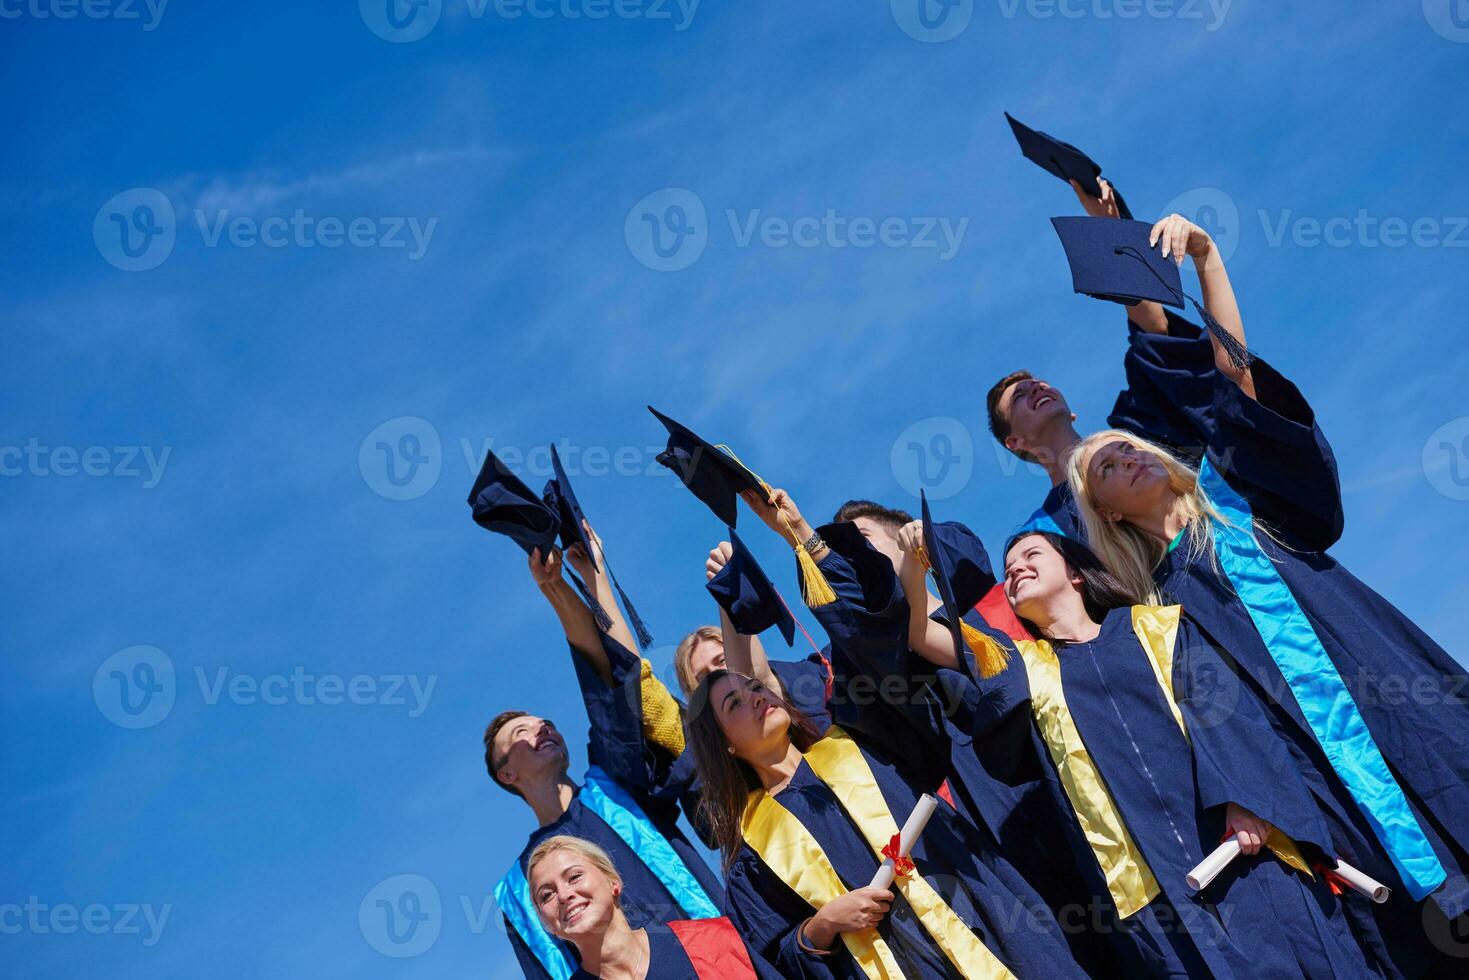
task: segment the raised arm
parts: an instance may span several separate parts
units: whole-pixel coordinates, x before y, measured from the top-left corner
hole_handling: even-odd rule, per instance
[[[947,627],[931,618],[930,613],[935,601],[927,589],[927,567],[921,558],[923,529],[921,521],[913,521],[898,531],[897,543],[902,555],[898,570],[900,580],[909,608],[908,640],[910,648],[925,660],[939,667],[960,669],[951,632]]]
[[[612,671],[594,616],[581,597],[564,577],[561,552],[553,550],[543,558],[539,549],[534,549],[529,558],[530,571],[536,583],[556,614],[569,644],[588,664],[605,685],[612,685]]]
[[[719,619],[726,667],[730,670],[756,678],[767,687],[783,697],[785,693],[777,676],[770,667],[763,645],[758,636],[748,636],[738,632],[723,607],[719,607]],[[709,554],[706,564],[706,580],[712,580],[725,566],[733,555],[733,545],[729,542],[721,541]]]
[[[1246,347],[1246,337],[1237,301],[1222,258],[1214,241],[1201,227],[1174,213],[1155,224],[1150,235],[1150,244],[1159,247],[1164,258],[1172,257],[1180,266],[1186,256],[1192,258],[1200,280],[1203,306],[1225,331],[1242,347]],[[1227,351],[1211,333],[1216,366],[1221,373],[1235,381],[1250,397],[1254,397],[1254,382],[1248,365],[1237,366]]]
[[[583,520],[582,526],[595,551],[595,563],[578,543],[567,550],[566,559],[589,589],[610,620],[606,633],[628,650],[636,650],[637,646],[632,633],[618,605],[604,556],[602,541],[587,521]]]

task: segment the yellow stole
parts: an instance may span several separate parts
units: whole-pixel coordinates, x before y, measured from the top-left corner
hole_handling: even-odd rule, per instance
[[[793,815],[762,790],[752,793],[743,816],[744,840],[775,874],[815,909],[848,892],[814,835]],[[899,829],[859,748],[844,731],[833,725],[825,737],[806,750],[805,760],[816,775],[832,790],[877,857]],[[1013,978],[1010,972],[980,940],[915,868],[914,872],[895,881],[894,888],[902,893],[931,938],[965,978]],[[841,934],[842,941],[866,975],[873,980],[894,980],[905,977],[887,945],[875,929]]]
[[[1032,712],[1055,765],[1063,787],[1104,877],[1119,917],[1127,918],[1146,906],[1160,893],[1160,886],[1131,835],[1081,737],[1065,700],[1059,661],[1050,644],[1043,640],[1020,640],[1015,643],[1022,656],[1030,683]],[[1139,605],[1132,608],[1132,626],[1183,736],[1188,739],[1187,730],[1175,697],[1172,670],[1181,606],[1158,607]],[[1311,873],[1295,842],[1276,829],[1266,844],[1285,863],[1307,874]]]

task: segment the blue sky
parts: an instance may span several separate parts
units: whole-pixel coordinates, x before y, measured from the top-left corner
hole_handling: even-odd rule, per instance
[[[949,460],[928,472],[940,516],[967,520],[992,541],[1039,501],[1046,481],[996,452],[982,420],[983,393],[998,374],[1026,365],[1063,387],[1085,426],[1100,424],[1120,382],[1122,314],[1073,293],[1048,217],[1076,211],[1071,192],[1019,157],[1001,110],[1083,146],[1124,190],[1138,217],[1156,217],[1171,200],[1215,209],[1253,346],[1302,383],[1341,461],[1349,528],[1335,554],[1465,659],[1458,545],[1469,533],[1468,180],[1469,12],[1435,0],[1329,12],[1273,3],[998,0],[961,4],[929,32],[904,0],[789,5],[631,2],[596,20],[597,0],[522,7],[447,0],[419,11],[422,39],[397,44],[374,3],[97,5],[68,20],[66,0],[3,0],[0,225],[7,381],[0,395],[5,601],[0,951],[24,975],[421,977],[516,975],[487,893],[530,829],[530,814],[487,781],[478,736],[496,711],[516,705],[557,718],[579,744],[585,726],[556,622],[529,582],[519,550],[472,525],[463,499],[488,441],[539,488],[550,441],[572,451],[576,488],[654,634],[660,671],[682,632],[710,618],[701,564],[722,528],[651,461],[661,433],[648,403],[727,443],[819,519],[850,495],[916,507],[917,443]],[[406,946],[383,940],[382,881],[440,902]],[[752,527],[746,536],[790,593],[793,578],[780,544]],[[653,252],[644,213],[663,218],[668,260]],[[118,677],[160,689],[122,704]]]

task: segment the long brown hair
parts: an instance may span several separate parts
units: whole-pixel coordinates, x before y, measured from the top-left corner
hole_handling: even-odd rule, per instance
[[[1015,536],[1006,547],[1006,555],[1021,540],[1031,537],[1043,538],[1060,556],[1070,571],[1075,572],[1082,580],[1080,592],[1087,615],[1094,623],[1101,624],[1111,610],[1146,603],[1146,597],[1129,592],[1127,588],[1088,547],[1074,540],[1051,532],[1029,531]],[[1019,616],[1017,611],[1016,616],[1033,636],[1042,636],[1046,633],[1034,623]]]
[[[763,787],[752,766],[733,754],[709,698],[713,684],[726,676],[746,677],[725,669],[716,669],[705,676],[693,692],[686,714],[687,743],[693,752],[702,787],[697,816],[721,851],[726,874],[743,843],[742,818],[751,793]],[[821,738],[813,723],[778,692],[766,688],[772,700],[784,708],[791,719],[789,734],[792,742],[803,752]]]

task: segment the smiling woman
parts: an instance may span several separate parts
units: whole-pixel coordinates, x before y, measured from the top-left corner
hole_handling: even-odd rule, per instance
[[[573,977],[633,980],[655,977],[673,980],[742,980],[777,976],[764,964],[752,958],[728,918],[673,921],[632,930],[619,903],[624,884],[609,855],[593,843],[576,837],[563,835],[546,839],[533,850],[528,863],[530,888],[541,922],[552,935],[575,946],[581,965]]]

